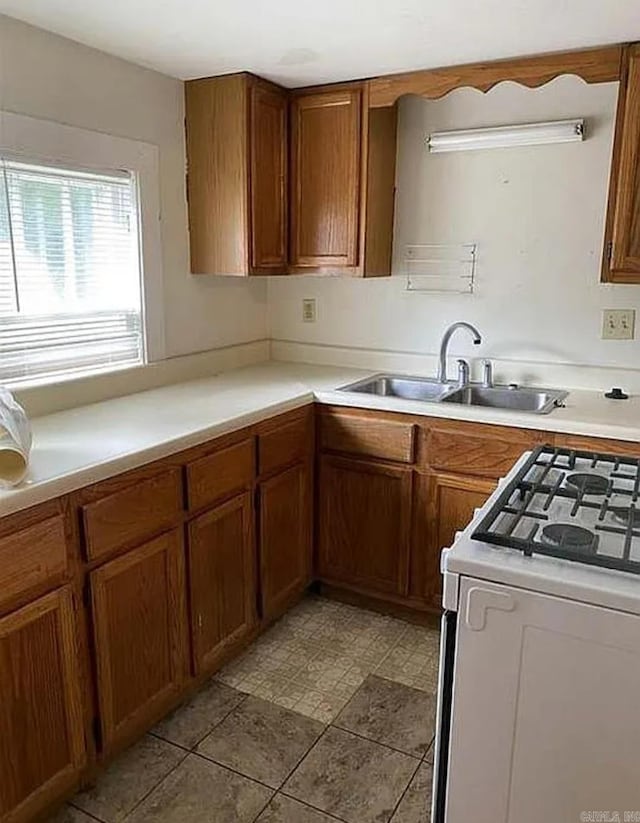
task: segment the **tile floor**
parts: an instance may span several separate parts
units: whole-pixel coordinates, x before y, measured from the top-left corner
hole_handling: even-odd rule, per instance
[[[146,737],[116,760],[95,785],[79,794],[54,819],[56,823],[120,823],[202,823],[428,823],[430,796],[437,668],[438,631],[312,596],[298,605],[189,701],[153,729]]]

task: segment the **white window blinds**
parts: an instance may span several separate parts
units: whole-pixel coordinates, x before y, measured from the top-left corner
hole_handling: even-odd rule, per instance
[[[49,166],[28,165],[0,158],[0,383],[13,383],[74,373],[103,370],[143,361],[140,262],[135,178],[127,172],[98,174]]]

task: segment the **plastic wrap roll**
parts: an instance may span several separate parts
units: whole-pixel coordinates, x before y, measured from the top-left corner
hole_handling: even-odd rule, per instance
[[[18,484],[23,480],[27,472],[32,441],[31,427],[25,411],[8,390],[0,386],[0,485],[11,486]]]

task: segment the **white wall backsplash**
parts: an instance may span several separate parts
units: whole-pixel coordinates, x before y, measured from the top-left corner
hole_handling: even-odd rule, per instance
[[[183,83],[9,18],[0,16],[0,109],[157,144],[159,148],[166,354],[171,357],[262,339],[267,336],[266,286],[265,281],[189,275],[185,169]]]
[[[589,86],[575,77],[561,77],[541,89],[531,90],[505,82],[485,95],[471,89],[457,90],[438,102],[406,97],[400,103],[393,277],[365,282],[349,278],[275,278],[269,284],[270,329],[274,356],[341,362],[347,357],[359,365],[378,367],[383,360],[405,370],[432,371],[442,331],[454,320],[467,320],[477,325],[485,338],[480,349],[462,334],[452,340],[451,354],[477,358],[489,357],[497,360],[497,373],[507,379],[555,382],[595,388],[630,379],[640,391],[640,341],[601,341],[602,308],[632,307],[640,310],[640,287],[602,285],[599,276],[617,89],[617,83]],[[428,155],[424,138],[433,131],[572,118],[585,117],[587,138],[583,143]],[[406,293],[402,261],[407,243],[455,243],[478,242],[475,294]],[[302,323],[301,300],[310,296],[317,299],[317,323]]]

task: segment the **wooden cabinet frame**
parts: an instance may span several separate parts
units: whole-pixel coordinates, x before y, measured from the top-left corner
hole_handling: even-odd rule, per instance
[[[620,283],[640,283],[640,43],[626,48],[623,57],[623,66],[618,99],[605,236],[605,251],[603,256],[602,275],[603,282]]]

